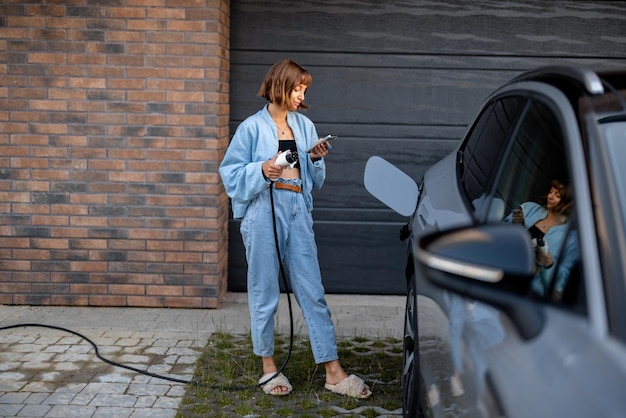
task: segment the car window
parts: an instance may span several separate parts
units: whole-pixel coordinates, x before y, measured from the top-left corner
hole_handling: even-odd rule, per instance
[[[536,250],[537,258],[536,274],[528,293],[536,297],[571,305],[580,304],[580,292],[572,286],[583,287],[579,276],[580,260],[575,214],[573,206],[573,189],[570,183],[564,135],[558,118],[551,107],[538,98],[534,98],[529,101],[520,115],[519,122],[511,136],[507,149],[504,154],[495,185],[489,201],[489,210],[485,209],[481,216],[484,222],[515,222],[515,211],[521,211],[524,217],[516,219],[529,231],[529,239]],[[550,256],[541,255],[539,251],[546,251]],[[555,208],[557,198],[560,206]],[[570,282],[569,277],[578,276]],[[554,216],[548,217],[549,210]]]
[[[476,120],[465,143],[461,146],[459,158],[459,176],[461,189],[467,198],[469,202],[473,202],[485,195],[486,191],[490,189],[490,182],[497,167],[506,143],[506,138],[510,133],[521,108],[523,104],[527,99],[521,96],[510,96],[495,100],[486,107]]]
[[[613,175],[613,180],[615,184],[615,189],[620,205],[623,222],[626,226],[626,164],[624,164],[626,157],[626,122],[604,123],[602,127],[609,153],[610,168]]]

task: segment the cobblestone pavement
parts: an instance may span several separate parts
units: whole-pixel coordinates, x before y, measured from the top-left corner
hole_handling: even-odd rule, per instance
[[[20,327],[0,331],[0,417],[131,417],[174,417],[185,394],[185,385],[140,374],[102,362],[95,356],[93,348],[83,339],[59,330],[36,327]],[[191,379],[196,361],[212,333],[217,330],[242,333],[250,330],[246,294],[228,294],[220,309],[162,309],[0,306],[0,327],[26,323],[36,323],[63,327],[85,335],[97,345],[102,356],[135,368],[184,380]],[[371,296],[329,295],[328,300],[339,335],[380,336],[400,337],[402,330],[404,296]],[[277,321],[279,333],[287,330],[289,323],[287,304],[281,299]],[[304,326],[298,309],[295,319],[295,332],[302,332]]]

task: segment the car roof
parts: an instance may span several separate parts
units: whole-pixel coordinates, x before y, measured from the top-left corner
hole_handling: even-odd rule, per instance
[[[512,79],[507,85],[525,81],[535,81],[545,83],[557,88],[565,94],[574,109],[578,109],[582,97],[590,99],[584,107],[587,111],[592,110],[597,114],[615,113],[626,113],[626,70],[617,70],[595,71],[587,67],[579,65],[551,65],[537,68],[523,73]]]

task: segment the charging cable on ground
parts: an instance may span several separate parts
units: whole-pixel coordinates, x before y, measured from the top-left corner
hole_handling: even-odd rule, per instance
[[[105,363],[151,377],[173,382],[226,391],[243,390],[249,389],[255,387],[261,387],[279,375],[285,368],[290,358],[293,349],[294,335],[294,323],[290,287],[287,279],[285,273],[280,252],[276,223],[273,192],[273,181],[269,188],[272,211],[275,244],[280,268],[280,275],[284,285],[289,308],[290,324],[290,338],[289,347],[286,358],[281,366],[275,374],[266,380],[253,385],[245,386],[228,386],[213,384],[206,384],[202,382],[171,377],[153,373],[107,359],[100,354],[98,347],[93,341],[84,335],[75,331],[59,326],[34,323],[27,323],[4,326],[0,326],[0,331],[24,327],[34,327],[45,328],[62,331],[76,336],[84,340],[93,347],[96,357]]]

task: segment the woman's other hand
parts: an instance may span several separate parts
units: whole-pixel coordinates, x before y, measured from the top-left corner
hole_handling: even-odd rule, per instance
[[[309,154],[312,161],[315,161],[320,159],[328,155],[328,153],[331,147],[329,142],[327,141],[314,147]]]
[[[540,250],[536,250],[536,263],[540,266],[544,267],[545,268],[550,268],[554,264],[554,260],[550,252],[548,251],[544,252]]]

